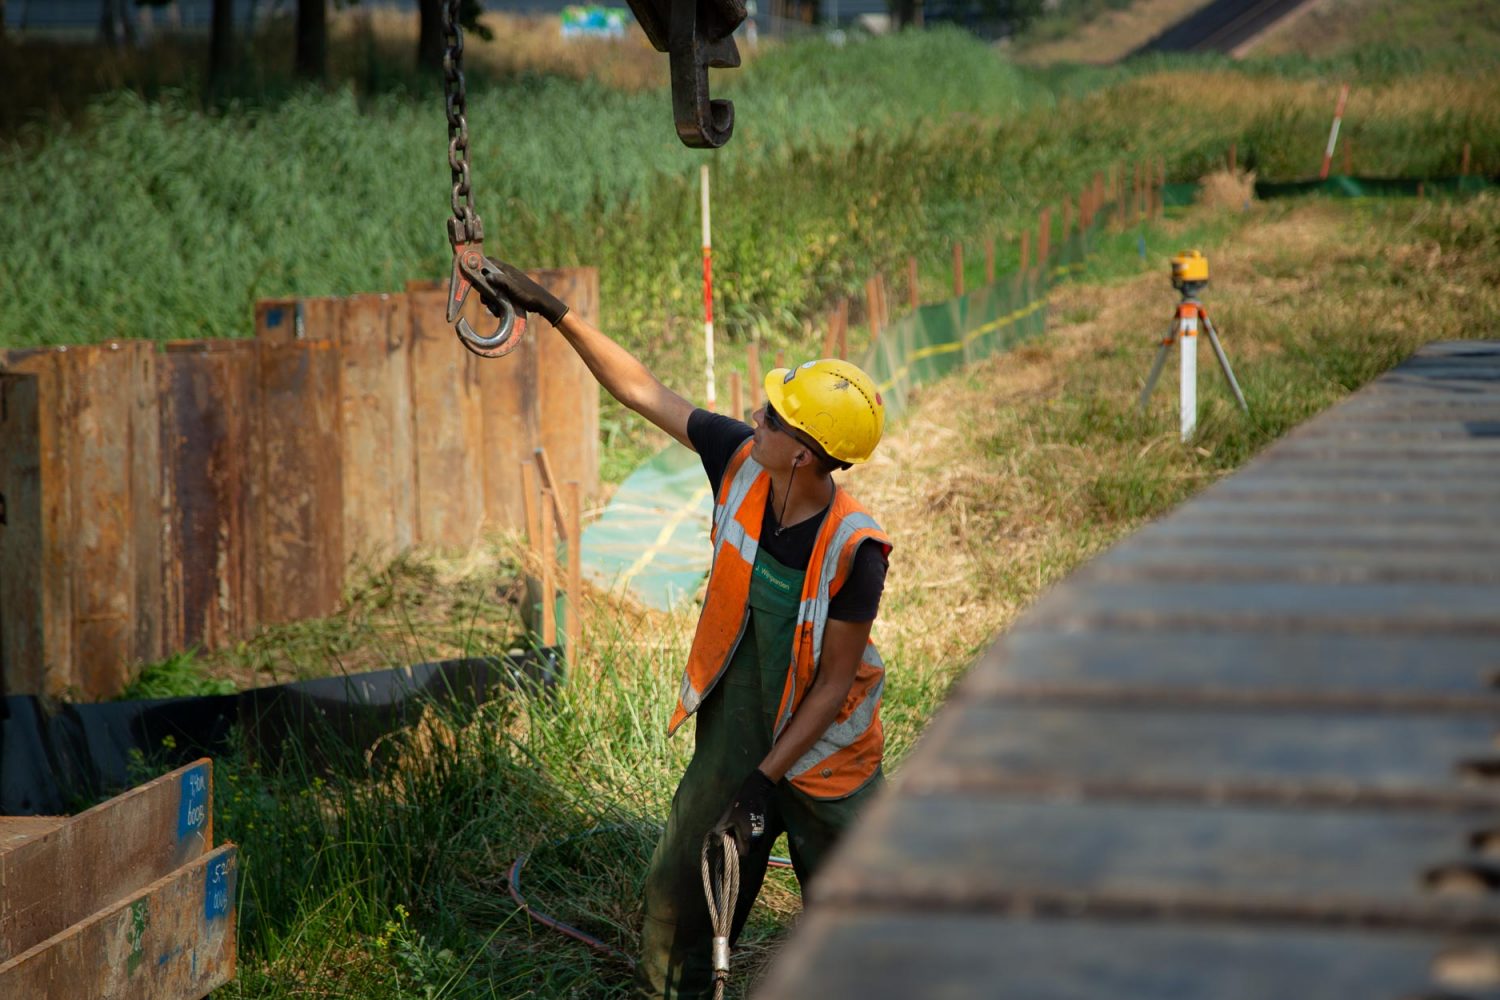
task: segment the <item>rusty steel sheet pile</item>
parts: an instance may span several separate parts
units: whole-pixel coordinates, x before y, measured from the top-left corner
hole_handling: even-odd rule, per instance
[[[1328,998],[1374,1000],[1500,999],[1500,446],[1500,341],[1432,344],[1162,520],[1144,528],[1043,596],[969,671],[894,781],[810,891],[809,911],[755,994],[780,1000],[858,998]]]

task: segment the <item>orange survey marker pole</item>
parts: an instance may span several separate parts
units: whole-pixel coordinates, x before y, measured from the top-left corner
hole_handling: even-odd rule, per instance
[[[1172,282],[1182,295],[1167,334],[1162,340],[1139,400],[1139,408],[1144,414],[1150,396],[1174,344],[1180,344],[1180,439],[1185,442],[1192,437],[1197,425],[1197,335],[1200,329],[1207,334],[1221,369],[1241,409],[1248,414],[1248,406],[1208,314],[1197,298],[1197,294],[1208,282],[1208,262],[1198,250],[1177,253],[1172,260]]]
[[[1336,145],[1349,91],[1348,83],[1342,85],[1336,106],[1335,112],[1319,175],[1319,179],[1327,179]]]

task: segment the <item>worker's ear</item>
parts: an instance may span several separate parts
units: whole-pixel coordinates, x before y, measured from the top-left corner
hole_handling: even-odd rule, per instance
[[[809,453],[804,450],[799,452],[794,461],[794,465],[798,467],[806,463],[809,457]]]

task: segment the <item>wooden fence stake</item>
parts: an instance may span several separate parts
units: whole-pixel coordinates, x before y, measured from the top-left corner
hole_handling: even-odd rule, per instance
[[[775,357],[775,366],[778,368],[785,368],[786,366],[784,358],[784,352],[781,350],[777,350]]]
[[[743,397],[741,375],[737,370],[732,370],[729,375],[729,381],[731,412],[730,416],[736,420],[744,420]]]
[[[559,493],[559,486],[551,468],[550,462],[543,447],[537,447],[534,452],[543,490],[551,494],[551,507],[557,532],[561,534],[566,530],[564,514]]]
[[[1462,150],[1461,167],[1460,174],[1467,177],[1470,171],[1471,155],[1471,143],[1465,142]]]
[[[541,588],[542,610],[542,642],[544,646],[555,646],[557,641],[556,620],[556,582],[555,578],[556,548],[552,520],[544,515],[541,519]],[[542,487],[542,506],[557,504],[557,497],[550,488]]]
[[[747,369],[749,385],[750,407],[752,412],[758,411],[761,404],[761,395],[762,379],[759,355],[759,347],[757,342],[752,341],[747,348]]]
[[[570,480],[564,484],[565,506],[567,514],[567,597],[566,642],[569,662],[576,665],[582,658],[581,642],[583,609],[582,595],[581,538],[581,489],[578,481]]]
[[[1040,210],[1039,221],[1037,255],[1038,265],[1045,269],[1050,259],[1050,245],[1052,222],[1051,210],[1050,206],[1045,206]]]
[[[837,349],[838,331],[837,311],[828,316],[822,348],[822,356],[826,358],[834,357]]]
[[[909,256],[907,262],[908,306],[914,312],[920,306],[920,295],[918,264],[916,256]]]
[[[985,280],[986,284],[993,284],[995,279],[995,241],[992,237],[985,240]]]
[[[1352,140],[1346,136],[1343,147],[1342,160],[1342,168],[1344,176],[1348,177],[1353,176],[1352,163]]]
[[[541,537],[538,471],[533,460],[525,459],[521,463],[525,520],[527,531],[527,544],[533,554],[539,556]]]
[[[867,319],[870,327],[872,339],[879,335],[880,323],[878,290],[875,278],[871,276],[866,283]]]
[[[953,284],[955,297],[964,295],[964,278],[963,247],[961,242],[955,242],[952,249],[953,263]]]
[[[847,297],[839,300],[837,315],[838,334],[837,347],[837,356],[841,359],[847,359],[848,353],[848,327],[849,303]]]

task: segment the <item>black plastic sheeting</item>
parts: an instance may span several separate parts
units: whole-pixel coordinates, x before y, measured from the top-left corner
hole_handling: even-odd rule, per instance
[[[562,681],[561,660],[555,647],[516,656],[454,659],[400,668],[294,682],[227,695],[90,703],[60,703],[29,695],[0,698],[0,815],[60,815],[133,785],[132,760],[143,757],[175,768],[203,756],[217,756],[241,749],[232,741],[236,729],[244,735],[243,747],[261,759],[275,759],[287,739],[295,740],[304,756],[322,747],[360,754],[390,732],[417,721],[426,705],[478,705],[505,689],[545,694]]]

